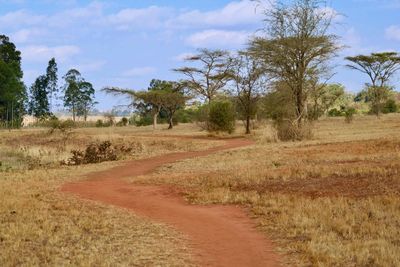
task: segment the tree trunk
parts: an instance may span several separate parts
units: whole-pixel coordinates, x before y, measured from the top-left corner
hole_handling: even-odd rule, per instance
[[[168,129],[173,129],[173,119],[172,115],[169,119],[169,125]]]
[[[251,120],[250,115],[247,115],[246,120],[246,134],[250,134],[251,133],[250,128],[250,124]]]
[[[158,113],[155,113],[153,116],[153,129],[156,130],[157,126],[157,119]]]

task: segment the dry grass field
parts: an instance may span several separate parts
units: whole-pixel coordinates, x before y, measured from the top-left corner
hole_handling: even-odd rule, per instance
[[[127,211],[91,202],[82,201],[58,192],[58,188],[65,183],[81,179],[81,175],[115,166],[119,162],[108,162],[100,164],[77,166],[62,166],[59,162],[71,156],[69,151],[73,149],[84,149],[89,143],[110,140],[114,145],[122,144],[134,148],[129,154],[124,154],[120,159],[136,159],[180,151],[202,150],[215,145],[214,142],[198,140],[180,140],[162,137],[171,133],[164,131],[152,132],[150,128],[89,128],[75,130],[67,136],[60,133],[50,134],[47,129],[29,129],[10,131],[0,131],[0,266],[111,266],[115,265],[132,266],[190,266],[193,262],[186,246],[186,237],[165,225],[153,223],[145,219],[136,217]],[[184,126],[180,130],[187,132]]]
[[[188,200],[195,203],[210,204],[219,203],[244,205],[257,220],[261,229],[275,241],[287,264],[301,266],[400,266],[400,138],[398,134],[400,129],[400,118],[397,114],[377,119],[373,117],[359,117],[350,125],[338,119],[327,119],[316,123],[315,138],[310,141],[294,143],[285,143],[273,142],[274,134],[266,128],[259,129],[254,137],[257,141],[254,146],[227,152],[223,152],[204,158],[188,160],[162,168],[151,176],[142,177],[131,179],[136,182],[147,183],[172,184],[181,187]]]
[[[301,142],[277,142],[275,135],[268,125],[260,126],[250,138],[256,141],[252,146],[219,153],[206,157],[186,160],[160,168],[153,174],[129,179],[136,183],[177,185],[190,202],[208,204],[218,203],[244,205],[256,220],[261,231],[274,241],[286,264],[298,266],[400,266],[400,119],[400,115],[386,115],[379,119],[372,117],[356,117],[352,124],[347,124],[341,119],[324,119],[315,124],[315,134],[313,140]],[[121,155],[120,160],[142,158],[179,151],[201,150],[216,145],[221,141],[178,139],[174,135],[204,135],[192,125],[182,125],[171,131],[161,130],[154,132],[149,128],[120,128],[78,129],[68,136],[58,133],[50,134],[45,129],[32,129],[0,133],[0,266],[64,265],[95,266],[125,265],[154,266],[187,266],[192,264],[191,253],[185,236],[165,225],[154,223],[122,210],[91,202],[78,200],[56,191],[64,182],[77,180],[86,173],[111,167],[119,162],[79,166],[63,166],[58,163],[69,157],[70,149],[82,149],[91,142],[108,140],[115,144],[127,144],[134,148],[131,153]]]

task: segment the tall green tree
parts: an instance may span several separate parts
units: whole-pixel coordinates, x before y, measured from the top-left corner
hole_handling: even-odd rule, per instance
[[[47,89],[48,81],[46,76],[44,75],[40,75],[35,81],[30,88],[30,92],[29,113],[32,114],[35,118],[40,119],[45,119],[45,118],[50,116],[51,114],[50,109],[49,98],[48,100]]]
[[[79,71],[75,69],[71,69],[64,75],[63,79],[65,80],[64,91],[64,106],[68,108],[72,114],[74,122],[76,120],[76,116],[83,116],[86,120],[89,110],[95,105],[94,96],[95,91],[91,83],[87,82],[81,75]]]
[[[312,88],[310,85],[325,82],[321,79],[328,80],[331,76],[329,65],[330,59],[335,56],[340,48],[337,42],[337,37],[329,33],[333,17],[329,12],[324,12],[322,1],[316,0],[298,0],[290,1],[290,5],[285,1],[277,1],[273,3],[271,8],[265,12],[266,18],[265,36],[256,38],[251,42],[250,49],[254,56],[258,58],[264,62],[264,70],[273,81],[284,84],[281,88],[289,89],[290,96],[289,100],[293,102],[294,112],[294,118],[285,118],[285,120],[290,120],[292,125],[300,129],[307,118],[307,104]]]
[[[8,126],[15,127],[21,125],[25,111],[25,106],[27,98],[26,89],[22,81],[23,73],[21,67],[21,53],[17,50],[15,45],[10,41],[8,37],[4,35],[0,35],[0,122],[2,122]]]
[[[54,95],[58,90],[57,83],[58,79],[57,72],[58,70],[56,62],[53,57],[49,62],[46,70],[46,74],[38,77],[32,85],[30,89],[30,93],[29,112],[38,119],[42,119],[47,117],[51,115],[51,107],[52,99]]]
[[[46,70],[47,86],[46,90],[50,101],[50,110],[51,110],[53,103],[53,98],[55,98],[57,94],[58,90],[58,84],[57,86],[58,80],[58,67],[55,58],[53,58],[48,62],[48,66]]]

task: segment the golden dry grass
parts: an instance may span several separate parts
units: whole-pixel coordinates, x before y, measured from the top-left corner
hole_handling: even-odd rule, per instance
[[[215,145],[213,142],[186,140],[181,141],[174,138],[165,138],[162,130],[154,132],[148,129],[127,128],[76,129],[66,141],[60,133],[50,135],[46,129],[29,129],[10,131],[0,131],[0,197],[0,266],[178,266],[189,266],[193,265],[190,251],[187,247],[186,237],[165,225],[157,224],[133,215],[128,211],[87,201],[82,201],[68,195],[60,193],[58,189],[62,184],[79,179],[86,173],[109,168],[119,162],[74,167],[60,166],[59,161],[69,156],[69,149],[84,149],[89,142],[110,140],[114,144],[133,144],[138,148],[123,159],[145,158],[156,155],[180,151],[199,150]],[[184,126],[185,130],[192,126]]]
[[[134,182],[149,183],[165,183],[177,185],[185,192],[188,200],[196,203],[211,204],[216,203],[245,205],[259,222],[260,228],[275,241],[287,264],[299,266],[400,266],[400,139],[398,135],[400,128],[400,115],[387,115],[378,120],[374,117],[357,117],[353,124],[347,124],[338,119],[325,119],[315,124],[315,138],[309,141],[292,143],[273,142],[274,135],[267,126],[258,130],[254,137],[257,141],[256,145],[246,148],[223,152],[208,157],[187,160],[161,168],[151,176],[132,178]]]

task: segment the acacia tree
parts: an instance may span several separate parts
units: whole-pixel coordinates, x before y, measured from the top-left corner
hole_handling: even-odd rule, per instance
[[[391,91],[391,89],[388,83],[393,76],[400,68],[400,55],[396,52],[383,52],[381,53],[373,53],[369,55],[360,55],[353,57],[346,57],[346,59],[352,63],[346,65],[348,68],[359,71],[367,75],[371,82],[366,84],[367,88],[368,99],[371,103],[371,111],[378,116],[382,111],[383,106],[388,99]]]
[[[236,96],[245,122],[246,134],[250,134],[251,119],[253,119],[257,112],[257,104],[266,88],[266,78],[261,63],[253,57],[247,52],[241,52],[233,59],[233,63],[231,71],[232,79]]]
[[[196,95],[200,95],[206,99],[208,103],[211,103],[214,98],[218,93],[228,82],[230,78],[230,71],[232,62],[228,52],[223,50],[215,50],[201,49],[197,55],[186,58],[186,61],[195,64],[199,64],[199,67],[186,67],[175,69],[175,71],[180,73],[187,77],[182,82],[183,85]]]
[[[102,89],[107,93],[127,95],[133,98],[133,102],[132,104],[136,109],[141,111],[142,114],[151,113],[153,118],[153,128],[157,129],[157,119],[163,109],[167,115],[169,124],[169,129],[173,129],[173,117],[177,110],[185,105],[186,102],[189,98],[185,96],[182,87],[179,83],[167,81],[163,81],[154,79],[150,82],[150,86],[147,91],[136,91],[128,89],[123,89],[115,87],[107,87]]]
[[[315,0],[296,0],[292,5],[285,4],[284,1],[276,1],[269,10],[265,12],[267,25],[265,28],[266,36],[253,39],[250,45],[250,50],[254,56],[258,58],[264,62],[264,70],[273,81],[285,84],[282,88],[288,88],[291,95],[291,100],[295,109],[294,118],[285,118],[294,126],[301,129],[303,123],[307,117],[307,102],[311,91],[310,84],[320,83],[321,78],[330,79],[330,74],[328,64],[330,59],[335,56],[340,47],[336,42],[337,37],[328,33],[333,17],[328,12],[324,12],[321,8],[321,1]]]

